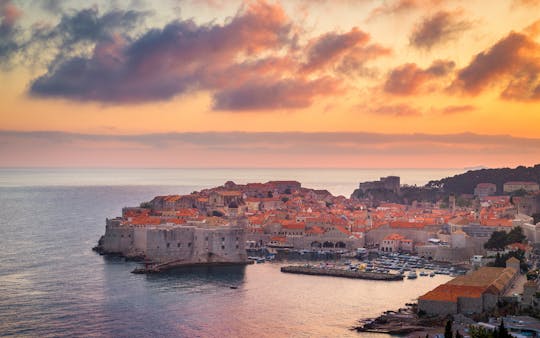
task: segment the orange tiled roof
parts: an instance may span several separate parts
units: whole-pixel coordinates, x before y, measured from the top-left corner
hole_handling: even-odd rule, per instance
[[[304,230],[305,228],[305,223],[303,222],[298,222],[292,221],[284,220],[280,222],[282,226],[282,228],[289,229]]]
[[[484,226],[498,226],[509,227],[513,226],[512,220],[508,219],[502,219],[496,218],[498,219],[484,219],[480,220],[480,224]]]
[[[473,298],[479,298],[486,291],[487,287],[483,286],[470,286],[464,285],[442,284],[433,290],[425,294],[418,299],[421,300],[442,301],[453,302],[457,302],[458,297]]]
[[[384,236],[384,240],[403,240],[406,238],[403,236],[398,234],[392,233],[394,234],[390,234],[385,237]]]
[[[321,227],[315,226],[311,227],[307,232],[307,233],[316,234],[323,234],[324,232],[324,231]]]

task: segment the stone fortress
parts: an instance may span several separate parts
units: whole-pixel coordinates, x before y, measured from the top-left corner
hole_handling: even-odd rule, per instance
[[[188,224],[152,224],[136,225],[127,223],[118,218],[106,221],[106,231],[100,242],[103,252],[120,254],[127,257],[140,257],[155,262],[162,262],[176,261],[187,264],[212,263],[241,263],[247,260],[245,248],[245,237],[243,228],[234,225],[216,226],[207,224],[203,222],[195,222]]]

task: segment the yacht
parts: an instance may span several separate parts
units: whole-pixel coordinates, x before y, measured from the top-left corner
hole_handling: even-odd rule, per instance
[[[417,277],[416,271],[413,270],[409,272],[407,276],[408,279],[416,279]]]

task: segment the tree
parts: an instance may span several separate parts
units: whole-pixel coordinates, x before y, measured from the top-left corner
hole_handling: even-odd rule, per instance
[[[506,262],[509,258],[514,257],[520,261],[520,269],[524,271],[528,271],[529,268],[526,262],[525,257],[524,251],[517,249],[519,250],[509,252],[505,254],[503,254],[497,253],[495,260],[493,263],[488,264],[488,266],[497,267],[506,267]]]
[[[469,333],[471,337],[472,338],[494,338],[494,332],[490,331],[485,328],[478,326],[470,326],[469,329]]]
[[[444,336],[446,338],[453,338],[452,329],[452,320],[448,320],[445,327]]]
[[[457,331],[456,330],[455,338],[463,338],[463,335],[459,333],[461,332]]]
[[[499,327],[498,332],[497,338],[512,338],[512,337],[508,332],[504,325],[503,319],[501,317],[501,323]]]
[[[505,231],[494,231],[491,236],[488,240],[484,245],[484,248],[489,249],[503,249],[507,245],[506,240],[507,242],[507,235]]]
[[[508,246],[508,244],[517,243],[522,243],[525,241],[526,237],[523,233],[522,227],[518,226],[514,228],[507,234],[507,236],[506,241]]]
[[[484,245],[485,249],[496,249],[501,250],[505,248],[507,244],[518,243],[523,243],[527,237],[523,234],[523,230],[520,226],[513,228],[508,234],[504,231],[495,231]]]

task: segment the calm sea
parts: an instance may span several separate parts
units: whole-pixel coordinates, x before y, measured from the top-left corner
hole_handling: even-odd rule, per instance
[[[238,183],[265,181],[273,179],[293,179],[301,181],[305,187],[324,188],[335,194],[349,195],[359,182],[392,174],[401,176],[404,184],[423,184],[430,180],[456,174],[464,170],[385,170],[205,169],[128,169],[0,169],[0,336],[99,336],[114,337],[153,336],[198,337],[278,337],[361,336],[348,330],[360,318],[373,317],[388,309],[396,309],[448,279],[446,275],[399,282],[381,282],[283,274],[279,272],[279,264],[258,264],[240,268],[194,268],[157,276],[134,275],[129,272],[137,265],[118,258],[108,258],[97,255],[91,249],[103,233],[105,218],[119,215],[121,208],[151,199],[155,195],[174,193],[187,193],[233,180]]]

